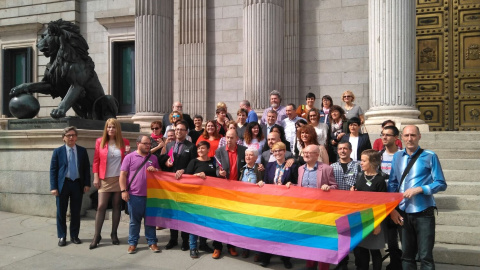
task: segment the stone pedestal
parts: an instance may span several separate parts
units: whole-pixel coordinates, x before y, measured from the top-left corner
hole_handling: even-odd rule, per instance
[[[243,18],[244,56],[244,85],[245,99],[249,100],[253,109],[261,109],[269,106],[269,92],[276,89],[283,93],[283,86],[284,22],[284,0],[271,0],[267,1],[255,0],[244,0]]]
[[[415,13],[415,1],[393,0],[389,1],[377,0],[369,0],[369,76],[369,86],[370,108],[366,113],[366,125],[369,133],[380,131],[380,124],[387,119],[395,120],[399,128],[413,124],[419,126],[420,130],[428,133],[428,126],[423,120],[417,119],[420,113],[415,106]]]
[[[170,111],[173,100],[173,1],[141,0],[136,0],[135,3],[135,69],[135,94],[136,114],[132,118],[134,122],[140,124],[142,131],[146,131],[146,126],[149,130],[150,122],[154,120],[160,120],[164,113]]]

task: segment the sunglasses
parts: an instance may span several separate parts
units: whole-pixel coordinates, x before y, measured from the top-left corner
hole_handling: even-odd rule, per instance
[[[157,127],[153,127],[155,128],[151,128],[151,130],[159,130],[161,128]]]
[[[179,115],[173,115],[172,118],[179,118],[181,116]]]
[[[345,96],[342,97],[344,98],[349,98],[353,97],[349,95],[345,95]]]

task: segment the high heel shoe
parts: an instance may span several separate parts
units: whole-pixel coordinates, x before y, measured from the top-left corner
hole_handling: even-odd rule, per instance
[[[97,238],[97,236],[94,236],[94,237],[91,244],[89,245],[89,249],[95,249],[98,245],[100,242],[102,238],[100,234]]]
[[[119,245],[120,243],[120,242],[117,236],[117,233],[113,233],[112,231],[111,236],[112,244],[115,245]]]

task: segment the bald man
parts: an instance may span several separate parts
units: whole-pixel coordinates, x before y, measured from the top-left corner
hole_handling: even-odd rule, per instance
[[[191,130],[195,129],[195,126],[193,121],[189,114],[183,113],[183,106],[181,102],[177,101],[175,101],[172,106],[172,111],[177,111],[181,112],[183,116],[183,120],[185,120],[188,124],[188,129]],[[171,125],[171,123],[169,119],[169,114],[171,113],[167,113],[163,116],[162,123],[163,125],[162,130],[162,134],[165,134],[166,128],[169,125]]]

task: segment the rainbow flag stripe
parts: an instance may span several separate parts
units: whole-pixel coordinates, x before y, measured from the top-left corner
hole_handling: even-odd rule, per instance
[[[147,172],[147,201],[146,224],[180,230],[240,247],[280,255],[337,264],[342,259],[372,231],[396,206],[402,199],[401,194],[389,193],[356,192],[333,190],[326,192],[319,189],[292,186],[289,190],[284,186],[265,185],[261,188],[253,184],[210,177],[204,180],[190,175],[183,175],[180,181],[176,180],[173,173],[159,172]]]

